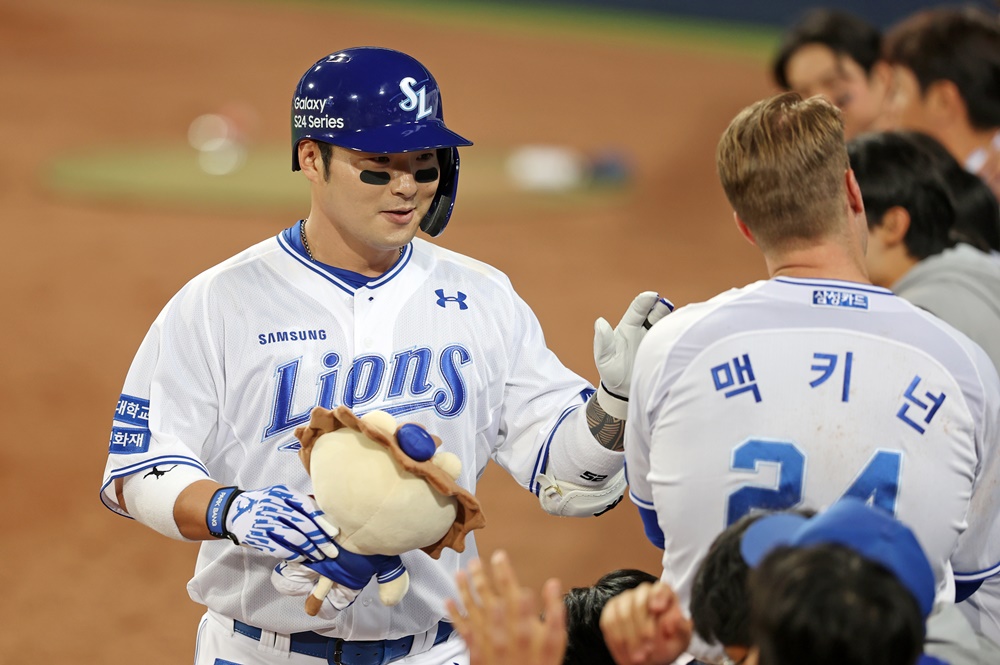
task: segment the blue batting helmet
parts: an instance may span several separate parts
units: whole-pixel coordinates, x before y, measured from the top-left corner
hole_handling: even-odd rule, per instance
[[[444,126],[440,89],[431,73],[415,58],[394,50],[375,47],[359,47],[338,51],[316,62],[301,78],[295,91],[292,107],[292,171],[299,170],[298,145],[305,138],[359,151],[375,153],[397,153],[433,149],[437,149],[441,169],[438,190],[428,212],[419,227],[431,236],[438,236],[448,223],[456,197],[459,166],[458,146],[468,146],[472,143]]]

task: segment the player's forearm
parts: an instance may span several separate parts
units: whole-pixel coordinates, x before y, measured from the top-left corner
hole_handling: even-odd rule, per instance
[[[542,472],[536,475],[538,494],[543,510],[556,515],[582,517],[603,514],[618,504],[625,489],[624,468],[624,453],[613,449],[621,437],[622,421],[609,418],[599,406],[588,405],[570,413],[553,434]]]
[[[624,456],[620,442],[625,422],[607,416],[593,398],[586,406],[571,413],[553,434],[548,453],[548,473],[558,479],[598,488],[623,468]]]
[[[209,505],[214,493],[223,486],[212,479],[205,479],[193,483],[183,490],[175,502],[173,511],[174,519],[181,534],[186,538],[192,540],[203,540],[214,539],[208,529],[206,518]]]
[[[625,421],[609,415],[600,404],[595,394],[589,400],[586,409],[587,424],[594,439],[608,450],[620,452],[624,450],[624,437]]]

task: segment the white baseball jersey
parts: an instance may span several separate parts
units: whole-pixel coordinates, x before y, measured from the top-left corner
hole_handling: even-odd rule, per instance
[[[522,486],[538,491],[533,478],[558,457],[562,466],[604,477],[622,468],[624,455],[606,450],[589,434],[584,408],[592,385],[563,366],[545,344],[538,321],[501,271],[416,238],[405,247],[393,269],[357,288],[333,271],[306,258],[296,225],[194,278],[170,301],[153,324],[131,366],[116,413],[101,496],[107,507],[122,513],[114,494],[113,479],[177,464],[199,467],[218,482],[251,490],[280,483],[309,494],[312,485],[298,457],[294,428],[306,422],[313,406],[348,405],[359,415],[380,408],[403,422],[418,422],[443,440],[442,449],[457,454],[463,465],[458,483],[472,492],[489,459],[497,460]],[[374,582],[332,624],[304,613],[304,599],[279,595],[269,576],[277,560],[225,540],[203,542],[189,589],[191,598],[226,616],[281,634],[310,630],[355,641],[393,638],[424,632],[445,615],[443,598],[456,596],[453,576],[477,551],[471,536],[464,555],[447,549],[436,562],[421,551],[402,554],[412,586],[399,606],[382,606]]]
[[[885,509],[912,527],[930,559],[944,597],[954,592],[954,578],[971,582],[1000,572],[1000,379],[985,353],[958,331],[882,288],[841,281],[777,278],[727,292],[707,302],[684,307],[653,327],[638,349],[626,430],[626,469],[632,499],[663,533],[663,579],[675,587],[686,606],[697,567],[715,536],[749,511],[803,507],[822,509],[848,493]]]

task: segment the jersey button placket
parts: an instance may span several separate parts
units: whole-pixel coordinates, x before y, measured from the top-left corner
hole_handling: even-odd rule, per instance
[[[373,319],[374,299],[374,292],[366,287],[360,287],[356,293],[355,298],[355,327],[354,334],[355,347],[359,353],[369,353],[375,350],[376,341],[371,333],[375,328]]]

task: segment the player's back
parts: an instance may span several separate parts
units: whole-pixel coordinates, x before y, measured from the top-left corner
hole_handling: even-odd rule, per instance
[[[997,473],[992,462],[997,431],[998,379],[985,354],[958,332],[881,288],[843,282],[779,278],[727,293],[708,302],[680,309],[651,330],[637,357],[626,449],[632,498],[642,507],[654,509],[665,540],[665,578],[678,586],[686,603],[694,570],[712,539],[725,527],[752,510],[800,507],[823,508],[845,494],[861,497],[889,511],[912,526],[933,563],[943,591],[951,586],[950,558],[959,570],[980,571],[998,561],[994,516],[969,511],[979,473]],[[968,523],[972,525],[961,546],[955,548]]]

